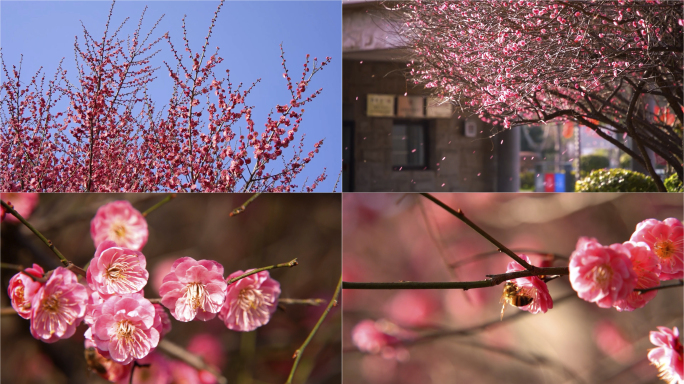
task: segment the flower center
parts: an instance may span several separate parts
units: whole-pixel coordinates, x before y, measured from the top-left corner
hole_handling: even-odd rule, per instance
[[[206,296],[206,289],[202,283],[190,283],[187,290],[185,294],[186,302],[192,303],[193,308],[196,309],[202,306],[205,300]]]
[[[126,229],[124,225],[122,224],[117,223],[112,226],[112,230],[116,236],[116,237],[120,239],[125,238],[126,233]]]
[[[264,297],[262,291],[257,289],[241,289],[239,296],[239,304],[241,308],[246,309],[255,309],[261,306],[265,303]]]
[[[601,265],[593,268],[593,280],[601,286],[605,287],[612,279],[613,270],[607,265]]]
[[[51,295],[43,300],[42,305],[43,310],[50,313],[57,313],[59,310],[59,299],[60,298],[55,295]]]
[[[131,324],[129,320],[123,320],[118,323],[117,330],[116,332],[118,337],[121,338],[128,339],[132,336],[135,331],[136,327]]]
[[[674,244],[671,240],[667,239],[662,241],[657,241],[654,245],[654,251],[660,259],[667,259],[671,257],[674,253],[676,249]]]
[[[140,289],[136,286],[136,282],[129,279],[134,273],[134,266],[137,262],[137,258],[129,255],[128,257],[117,259],[114,263],[107,266],[103,273],[104,278],[111,284],[117,287],[119,290],[134,291]]]

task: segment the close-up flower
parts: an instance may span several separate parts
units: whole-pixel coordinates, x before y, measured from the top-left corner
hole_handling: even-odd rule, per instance
[[[525,296],[531,297],[532,301],[530,304],[518,307],[519,309],[527,311],[533,314],[541,313],[546,313],[549,309],[553,308],[553,300],[548,290],[547,284],[538,277],[534,276],[518,278],[512,280],[518,288],[519,292],[523,292]],[[526,269],[516,261],[512,261],[508,264],[506,272],[524,271]],[[529,257],[521,253],[520,257],[527,262],[530,263]]]
[[[158,345],[160,335],[154,324],[156,314],[154,306],[140,294],[136,293],[120,296],[116,295],[109,298],[102,304],[100,316],[96,318],[92,327],[92,338],[100,351],[107,351],[111,359],[121,364],[128,364],[134,360],[143,358],[154,348]]]
[[[11,304],[15,311],[24,319],[29,319],[31,314],[31,302],[33,297],[43,285],[41,282],[36,281],[27,275],[28,274],[37,278],[43,278],[44,270],[37,264],[33,264],[33,268],[27,268],[22,272],[15,274],[10,280],[8,290],[8,294],[11,300]]]
[[[610,246],[616,249],[622,248],[622,251],[627,254],[632,262],[635,271],[637,275],[637,280],[636,289],[640,289],[651,288],[659,285],[660,264],[657,257],[646,243],[640,242],[626,242],[621,245],[617,244]],[[632,291],[623,299],[616,301],[614,307],[619,311],[631,311],[643,307],[657,295],[658,289],[646,292]]]
[[[63,267],[57,267],[52,273],[45,285],[34,295],[31,305],[32,309],[31,318],[31,333],[35,338],[48,343],[52,343],[62,339],[71,337],[75,332],[76,328],[82,321],[86,310],[87,292],[85,287],[79,283],[76,274]]]
[[[148,229],[147,222],[141,213],[132,206],[130,202],[123,200],[111,202],[100,207],[91,222],[90,229],[91,236],[96,247],[106,240],[113,241],[117,246],[139,251],[144,247],[148,239]]]
[[[649,245],[654,253],[658,256],[662,270],[659,279],[664,280],[681,279],[684,275],[683,249],[684,245],[684,230],[681,221],[675,218],[668,218],[662,221],[652,219],[648,219],[637,224],[635,232],[631,236],[630,241],[637,242],[642,241]]]
[[[658,331],[651,331],[649,337],[650,341],[657,347],[649,350],[648,354],[648,358],[658,369],[660,378],[670,384],[681,384],[684,379],[684,354],[679,332],[677,326],[670,329],[666,327],[658,326]]]
[[[39,201],[39,193],[0,193],[0,199],[6,202],[11,203],[13,207],[24,219],[28,219],[35,208]],[[5,208],[0,208],[2,211],[0,214],[0,222],[5,221],[9,223],[19,223],[19,220],[11,214],[5,212]]]
[[[94,256],[89,265],[87,272],[87,282],[91,289],[99,292],[103,297],[115,294],[122,295],[141,291],[147,283],[149,277],[149,273],[146,268],[146,257],[140,252],[125,248],[117,247],[113,241],[106,240],[98,246]]]
[[[271,278],[268,271],[263,271],[251,275],[237,281],[228,286],[226,300],[220,312],[219,317],[229,329],[237,331],[248,332],[268,323],[277,306],[277,301],[281,292],[279,283]],[[246,273],[240,270],[228,275],[226,281]]]
[[[226,298],[226,283],[223,278],[224,267],[216,261],[208,260],[196,260],[190,257],[183,257],[174,262],[169,273],[164,278],[159,291],[162,298],[161,304],[170,309],[172,315],[177,321],[187,322],[195,319],[205,321],[213,319],[220,310]]]
[[[610,308],[619,300],[623,299],[633,291],[637,282],[637,275],[628,254],[621,249],[603,246],[593,239],[580,238],[578,242],[577,247],[571,256],[569,266],[569,278],[573,289],[577,292],[579,297],[587,301],[596,303],[599,307]]]

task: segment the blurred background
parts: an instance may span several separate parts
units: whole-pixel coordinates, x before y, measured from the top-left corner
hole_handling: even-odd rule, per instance
[[[647,359],[648,349],[653,348],[647,337],[657,326],[678,327],[682,332],[684,297],[681,287],[662,290],[643,308],[628,312],[600,308],[594,304],[578,299],[566,275],[547,283],[555,305],[546,313],[533,315],[508,305],[504,319],[500,322],[502,286],[467,290],[343,290],[343,376],[346,383],[660,383],[657,370]],[[343,196],[343,280],[355,282],[442,281],[468,281],[485,279],[486,274],[505,273],[510,258],[496,252],[495,247],[455,217],[419,194],[370,194],[354,193]],[[466,194],[433,194],[453,209],[461,209],[467,217],[515,252],[527,254],[534,265],[565,266],[580,236],[594,237],[604,245],[628,241],[638,223],[649,218],[661,220],[672,217],[683,220],[682,194],[503,194],[470,193]],[[374,320],[377,328],[386,330],[405,341],[378,354],[361,353],[351,342],[352,328],[365,319]]]
[[[225,267],[225,276],[235,271],[257,268],[298,259],[298,267],[270,270],[271,276],[281,284],[281,298],[321,298],[328,304],[340,277],[341,194],[313,194],[261,195],[239,215],[230,218],[229,213],[252,195],[231,194],[197,195],[180,195],[148,215],[149,239],[142,251],[146,257],[150,278],[145,289],[145,298],[159,297],[158,288],[173,262],[183,256],[215,260]],[[304,341],[325,309],[325,304],[317,307],[302,305],[281,305],[268,324],[248,333],[229,331],[218,318],[208,321],[179,322],[171,317],[172,330],[165,338],[185,348],[208,354],[230,383],[284,383],[293,364],[293,353]],[[42,343],[30,336],[29,321],[14,315],[2,315],[1,330],[1,381],[5,383],[102,383],[106,381],[87,369],[84,357],[83,334],[88,326],[81,324],[72,338],[51,344]],[[163,199],[166,194],[43,194],[28,221],[52,241],[65,256],[79,266],[84,266],[93,256],[95,249],[89,230],[91,220],[100,206],[114,200],[129,200],[141,213]],[[335,306],[302,356],[294,383],[339,383],[341,379],[341,313]],[[2,225],[2,262],[29,266],[36,262],[46,270],[60,266],[58,258],[23,225],[10,224],[5,221]],[[8,281],[17,271],[2,269],[2,308],[10,307],[7,291]],[[197,373],[177,369],[169,379],[173,383],[188,382]],[[170,382],[153,380],[148,373],[146,382]]]

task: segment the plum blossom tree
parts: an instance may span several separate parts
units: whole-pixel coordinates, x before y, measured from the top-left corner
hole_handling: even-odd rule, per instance
[[[330,62],[330,56],[320,61],[307,55],[300,78],[289,73],[281,44],[281,61],[289,94],[265,116],[264,128],[260,129],[248,96],[259,80],[247,87],[231,84],[228,69],[223,77],[217,73],[223,60],[218,54],[219,48],[210,53],[209,42],[222,4],[222,0],[215,13],[203,44],[197,52],[191,46],[183,19],[182,38],[185,54],[177,52],[169,32],[154,38],[161,17],[147,34],[140,33],[144,12],[133,34],[125,39],[119,36],[125,21],[116,29],[110,26],[114,5],[113,1],[102,37],[98,39],[83,28],[83,40],[75,43],[77,76],[74,80],[60,65],[52,80],[47,80],[41,69],[27,81],[21,72],[21,64],[8,68],[3,59],[4,80],[0,86],[1,180],[0,189],[7,191],[71,192],[116,191],[146,192],[157,191],[215,192],[312,191],[326,176],[325,170],[306,185],[295,180],[320,149],[324,141],[319,139],[309,151],[304,149],[304,136],[298,131],[303,121],[304,107],[318,96],[323,89],[309,91],[314,76]],[[174,83],[172,93],[163,107],[147,91],[159,75],[153,61],[161,49],[157,46],[163,39],[167,42],[175,63],[164,63],[165,70]]]
[[[513,126],[556,121],[572,121],[587,127],[644,166],[656,182],[660,191],[666,191],[648,158],[647,148],[662,157],[682,179],[683,148],[682,143],[683,100],[681,90],[684,83],[682,32],[684,12],[679,2],[654,0],[639,1],[607,0],[581,2],[528,0],[512,1],[429,1],[387,3],[389,18],[393,20],[411,54],[406,74],[414,82],[433,90],[435,95],[468,113],[473,113],[506,129]],[[627,136],[636,143],[638,151],[627,145]]]

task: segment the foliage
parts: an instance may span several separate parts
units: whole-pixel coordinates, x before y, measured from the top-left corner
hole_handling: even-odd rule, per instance
[[[637,172],[618,168],[614,169],[606,169],[594,170],[586,177],[576,182],[576,192],[657,192],[657,188],[652,178]]]
[[[681,177],[683,148],[680,128],[683,117],[683,61],[682,28],[684,17],[681,3],[653,0],[638,2],[615,0],[576,2],[536,0],[530,1],[479,1],[463,0],[451,2],[428,1],[386,4],[388,14],[413,54],[406,72],[415,84],[422,84],[463,111],[477,114],[506,129],[514,125],[536,124],[556,120],[573,121],[589,128],[646,167],[653,177],[656,173],[644,151],[649,148],[666,160]],[[637,152],[625,144],[628,136],[640,147]]]
[[[621,169],[622,168],[629,169],[631,166],[632,161],[631,157],[627,154],[623,154],[625,153],[621,154],[619,160]]]
[[[599,169],[608,168],[610,164],[609,160],[606,156],[598,155],[585,155],[580,157],[580,170],[582,175],[589,174],[591,171]]]
[[[675,173],[665,179],[664,184],[669,192],[681,192],[683,191],[682,182],[678,177],[679,176]]]
[[[168,32],[155,39],[151,38],[159,22],[146,34],[139,34],[144,13],[133,35],[126,38],[118,37],[123,24],[116,29],[110,27],[114,3],[111,8],[102,38],[98,40],[84,28],[84,41],[75,44],[78,72],[75,81],[60,66],[54,78],[46,83],[40,69],[28,82],[21,77],[21,65],[9,69],[2,60],[5,80],[0,86],[1,155],[0,186],[4,191],[49,192],[177,191],[182,192],[296,191],[295,179],[318,152],[323,140],[318,141],[307,154],[304,150],[304,135],[297,135],[306,105],[320,94],[321,89],[306,94],[314,75],[330,62],[330,57],[320,62],[307,56],[299,79],[293,79],[288,71],[281,45],[281,62],[290,95],[273,107],[266,117],[263,130],[258,129],[248,97],[258,80],[246,88],[230,83],[228,69],[221,78],[215,72],[222,61],[217,49],[212,53],[206,50],[223,1],[216,10],[203,45],[198,52],[191,50],[184,19],[182,27],[185,56],[178,53]],[[162,103],[152,99],[147,90],[157,76],[152,60],[159,51],[155,45],[165,39],[176,62],[164,64],[173,82],[173,93]],[[325,170],[309,185],[300,188],[311,192],[326,176]]]
[[[531,171],[527,171],[529,172],[522,172],[520,175],[520,185],[521,183],[520,190],[534,191],[535,187],[535,173]]]

